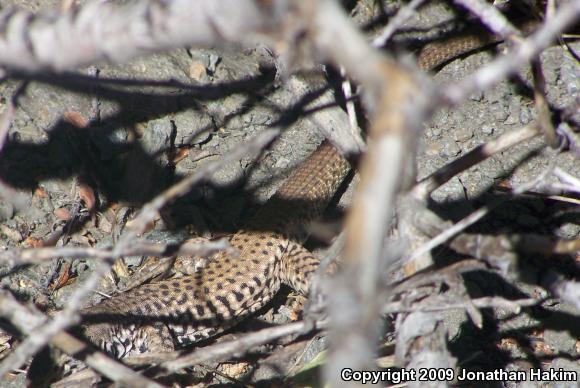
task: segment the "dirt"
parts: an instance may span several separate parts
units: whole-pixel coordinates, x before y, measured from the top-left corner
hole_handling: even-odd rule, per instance
[[[104,247],[113,245],[125,221],[153,196],[272,125],[278,119],[278,110],[293,104],[296,97],[276,74],[276,59],[263,47],[243,51],[179,50],[138,59],[121,65],[97,65],[99,79],[140,80],[141,86],[122,86],[105,83],[98,88],[83,82],[64,82],[49,77],[45,82],[9,80],[0,84],[0,112],[18,88],[23,87],[8,142],[1,154],[0,179],[18,193],[17,201],[0,197],[0,246],[3,250],[35,246],[63,223],[63,213],[76,213],[80,184],[87,184],[97,196],[97,205],[87,218],[60,238],[58,244]],[[311,122],[300,119],[287,128],[274,145],[257,158],[247,157],[228,165],[169,209],[144,237],[156,242],[180,241],[190,235],[218,236],[235,231],[272,193],[289,172],[317,147],[323,137]],[[550,304],[513,314],[497,309],[486,309],[484,328],[476,328],[462,309],[445,312],[450,350],[463,367],[521,369],[531,365],[579,371],[578,307],[555,300]],[[461,155],[501,134],[520,128],[536,119],[528,67],[517,76],[470,98],[459,106],[438,111],[419,139],[418,178],[423,178]],[[534,179],[552,164],[580,178],[579,154],[551,150],[540,137],[517,145],[456,176],[433,194],[433,206],[447,219],[458,220],[497,197],[499,185],[514,187]],[[22,300],[46,309],[60,308],[95,265],[91,260],[51,260],[40,265],[16,267],[0,263],[1,287],[10,289]],[[510,200],[476,227],[491,234],[509,231],[549,234],[563,238],[580,238],[578,208],[539,197]],[[263,383],[310,364],[327,344],[321,336],[290,343],[260,347],[265,354],[244,367],[237,363],[219,367],[237,378]],[[580,98],[580,66],[562,45],[546,49],[541,58],[547,84],[548,101],[553,108],[564,110]],[[520,280],[512,282],[480,272],[464,276],[471,296],[500,295],[512,298],[546,293],[539,281],[551,258],[522,258]],[[399,46],[411,39],[428,40],[452,15],[444,5],[434,4],[408,23],[408,33],[396,36]],[[501,46],[456,59],[442,68],[433,78],[442,85],[462,79],[493,60]],[[265,324],[289,322],[298,303],[284,293],[260,317],[241,326],[238,331],[250,330]],[[125,258],[125,270],[104,278],[99,291],[111,293],[144,262],[144,257]],[[29,9],[56,9],[60,2],[56,1],[0,1],[1,7],[14,3]],[[375,16],[369,2],[360,2],[352,16],[362,25]],[[196,371],[203,380],[229,382],[209,372],[218,364]],[[23,374],[14,373],[2,386],[22,386]],[[94,292],[87,304],[96,303],[102,296]],[[353,188],[349,188],[340,206],[346,206]],[[8,338],[6,345],[18,347],[18,338]],[[571,42],[570,48],[580,53],[580,42]],[[95,68],[78,71],[81,76],[93,73]],[[153,86],[151,80],[166,82],[166,86]],[[524,383],[505,383],[510,387],[524,387]],[[86,129],[78,125],[79,121],[91,123]],[[230,84],[232,90],[216,86]]]

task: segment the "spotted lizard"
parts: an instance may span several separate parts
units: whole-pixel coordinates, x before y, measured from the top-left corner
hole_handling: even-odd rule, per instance
[[[333,146],[325,141],[302,165],[298,167],[244,228],[230,237],[230,244],[239,251],[237,255],[224,252],[218,253],[208,261],[207,265],[194,274],[143,285],[105,300],[99,304],[81,311],[83,318],[82,333],[88,339],[118,358],[149,352],[170,351],[176,347],[196,342],[215,335],[231,327],[268,303],[284,283],[301,293],[307,293],[311,276],[318,266],[319,260],[300,245],[307,236],[303,226],[320,215],[349,171],[350,165]]]
[[[349,162],[326,140],[285,182],[244,228],[230,237],[230,243],[238,251],[238,255],[222,252],[215,254],[205,267],[191,275],[142,285],[129,291],[119,294],[96,305],[82,310],[83,321],[81,330],[86,339],[118,358],[149,352],[167,351],[214,336],[230,328],[266,305],[284,284],[301,293],[307,293],[312,275],[318,266],[319,260],[301,245],[308,236],[303,226],[320,215],[350,170]],[[428,46],[419,57],[419,66],[424,70],[430,70],[450,59],[490,43],[477,36],[442,48]]]

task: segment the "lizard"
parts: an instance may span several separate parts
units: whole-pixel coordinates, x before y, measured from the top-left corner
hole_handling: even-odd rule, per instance
[[[321,214],[350,170],[350,163],[326,140],[306,161],[297,168],[243,229],[230,237],[230,244],[240,252],[237,256],[222,251],[213,256],[205,267],[191,275],[145,284],[105,300],[95,306],[81,310],[83,320],[79,330],[85,338],[117,358],[151,352],[168,351],[215,336],[232,327],[267,304],[284,283],[303,295],[308,291],[311,278],[320,261],[301,245],[307,237],[304,225]],[[424,71],[432,70],[449,60],[494,42],[476,36],[440,47],[440,42],[425,47],[418,57],[418,65]]]
[[[203,268],[192,274],[141,285],[80,311],[82,323],[72,331],[117,359],[151,352],[168,352],[215,336],[229,329],[267,304],[285,283],[304,295],[308,290],[311,277],[318,267],[320,260],[301,245],[308,235],[304,226],[321,214],[350,170],[350,163],[326,140],[296,169],[242,229],[228,238],[231,246],[238,250],[237,255],[224,251],[215,253]],[[48,379],[79,370],[78,365],[58,353],[51,355],[47,353],[34,359],[28,374],[28,380],[32,385],[46,384]],[[49,364],[57,370],[49,370],[44,364]]]
[[[84,320],[81,333],[94,344],[98,345],[117,358],[149,352],[167,351],[214,336],[226,330],[267,304],[278,291],[282,283],[301,293],[308,292],[310,278],[318,266],[319,260],[301,245],[307,236],[304,225],[320,215],[350,170],[350,164],[330,143],[324,142],[302,165],[297,168],[243,229],[231,236],[228,242],[238,251],[237,255],[221,251],[210,259],[204,268],[190,275],[143,285],[105,300],[96,306],[80,310]]]

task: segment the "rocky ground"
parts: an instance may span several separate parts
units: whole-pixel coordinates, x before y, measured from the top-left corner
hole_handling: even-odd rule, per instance
[[[79,71],[82,76],[97,73],[102,80],[140,80],[134,85],[106,82],[98,87],[82,80],[53,79],[50,75],[39,81],[10,80],[0,83],[0,109],[20,89],[16,114],[7,143],[0,155],[0,179],[18,195],[0,199],[0,247],[4,250],[52,245],[108,247],[114,244],[124,225],[144,203],[182,177],[222,155],[275,122],[280,110],[295,103],[296,97],[276,71],[276,61],[265,47],[242,51],[198,50],[184,49],[135,60],[121,66],[103,65]],[[298,120],[258,159],[248,157],[230,164],[169,209],[150,229],[145,238],[158,242],[179,241],[191,235],[214,237],[234,232],[272,193],[293,168],[317,147],[322,137],[309,120]],[[516,314],[485,309],[483,329],[475,327],[462,309],[445,312],[450,349],[461,367],[521,369],[528,365],[580,371],[579,312],[577,306],[555,300]],[[417,163],[418,177],[423,178],[476,146],[530,123],[535,118],[529,68],[518,75],[468,99],[463,105],[438,111],[420,138]],[[538,136],[497,155],[455,177],[433,194],[433,205],[444,219],[457,220],[504,194],[501,188],[514,187],[537,178],[548,166],[555,165],[579,179],[580,155],[571,151],[556,152]],[[316,366],[324,361],[325,338],[321,334],[261,347],[241,361],[196,367],[197,382],[205,384],[229,384],[233,381],[313,384]],[[38,265],[13,267],[8,263],[0,263],[2,287],[45,310],[64,307],[70,295],[94,269],[94,260],[53,259]],[[511,232],[532,232],[566,238],[580,238],[579,205],[533,194],[508,201],[477,225],[476,229],[491,234]],[[508,298],[543,295],[547,292],[539,283],[540,275],[551,267],[577,278],[579,256],[560,258],[543,257],[521,258],[519,281],[510,283],[499,277],[475,271],[464,276],[471,296],[500,295]],[[546,76],[548,101],[555,110],[570,107],[580,98],[580,66],[561,44],[544,51],[541,62]],[[444,5],[436,4],[424,9],[396,39],[398,46],[427,40],[453,16]],[[297,318],[302,301],[286,291],[259,317],[242,325],[230,336],[271,323],[287,322]],[[450,62],[434,76],[442,84],[460,79],[488,63],[502,49],[495,47]],[[128,257],[103,279],[98,291],[111,293],[122,286],[147,260],[143,257]],[[366,27],[378,16],[364,0],[353,7],[353,18]],[[15,3],[34,10],[58,7],[59,1],[0,1],[2,7]],[[350,186],[338,206],[326,218],[338,219],[350,200]],[[19,344],[19,339],[8,334],[1,338],[4,356]],[[22,386],[25,374],[17,372],[4,377],[4,386]],[[86,305],[96,303],[103,295],[95,292]],[[580,44],[572,41],[569,47],[579,53]],[[507,382],[508,386],[526,386]]]

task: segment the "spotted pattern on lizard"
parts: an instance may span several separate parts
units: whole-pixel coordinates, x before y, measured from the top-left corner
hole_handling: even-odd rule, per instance
[[[318,260],[300,245],[307,235],[303,227],[307,222],[320,215],[349,170],[349,163],[326,141],[288,179],[245,228],[232,236],[230,242],[239,252],[239,257],[219,252],[202,271],[189,276],[145,285],[116,296],[82,312],[85,319],[82,329],[87,338],[118,357],[153,351],[173,350],[176,346],[198,341],[215,335],[231,327],[269,302],[282,284],[287,284],[303,294],[308,290],[310,277],[318,266]],[[424,70],[432,69],[448,60],[498,40],[496,38],[468,37],[440,42],[426,46],[419,55],[419,66]]]
[[[350,169],[349,163],[326,141],[300,166],[291,175],[268,202],[261,208],[244,229],[230,237],[230,244],[239,251],[237,255],[221,252],[212,257],[204,268],[191,275],[143,285],[124,293],[117,295],[81,312],[84,318],[82,329],[84,336],[118,358],[153,351],[166,351],[213,336],[229,328],[267,304],[278,291],[281,284],[286,284],[302,294],[308,291],[310,278],[318,266],[319,260],[300,245],[307,236],[304,226],[323,211]]]

